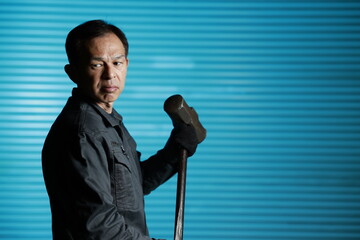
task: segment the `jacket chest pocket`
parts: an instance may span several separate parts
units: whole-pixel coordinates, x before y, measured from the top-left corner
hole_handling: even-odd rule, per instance
[[[132,173],[132,170],[130,165],[129,160],[122,152],[114,152],[114,180],[113,178],[114,184],[113,189],[115,194],[114,195],[116,205],[119,210],[137,210],[141,207],[139,203],[142,201],[142,196],[140,196],[137,184],[135,184],[139,181],[135,179],[136,175]]]

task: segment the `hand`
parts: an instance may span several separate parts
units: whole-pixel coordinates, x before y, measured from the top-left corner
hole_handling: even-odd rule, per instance
[[[195,128],[191,125],[190,125],[183,123],[178,123],[174,128],[171,134],[175,141],[177,143],[183,148],[185,148],[188,152],[188,156],[192,156],[195,152],[197,148],[198,142],[195,131]]]

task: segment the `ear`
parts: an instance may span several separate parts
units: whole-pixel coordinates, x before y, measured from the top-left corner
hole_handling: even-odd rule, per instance
[[[72,65],[68,64],[67,63],[64,67],[64,69],[70,79],[76,84],[78,83],[76,71],[75,73],[75,70]]]

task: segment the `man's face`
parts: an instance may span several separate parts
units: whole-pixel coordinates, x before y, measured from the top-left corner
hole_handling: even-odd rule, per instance
[[[114,33],[107,33],[109,34],[94,38],[86,43],[82,49],[81,58],[79,68],[75,70],[76,82],[80,91],[89,96],[101,107],[106,111],[111,112],[113,104],[117,99],[123,90],[124,88],[128,64],[128,60],[125,56],[125,50],[123,45],[119,38]]]

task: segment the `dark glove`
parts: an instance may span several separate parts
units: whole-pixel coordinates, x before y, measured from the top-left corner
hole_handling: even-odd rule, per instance
[[[197,137],[196,136],[195,129],[192,125],[188,125],[184,123],[178,123],[176,125],[172,131],[171,136],[180,147],[186,149],[189,157],[193,155],[195,153],[198,143]]]

